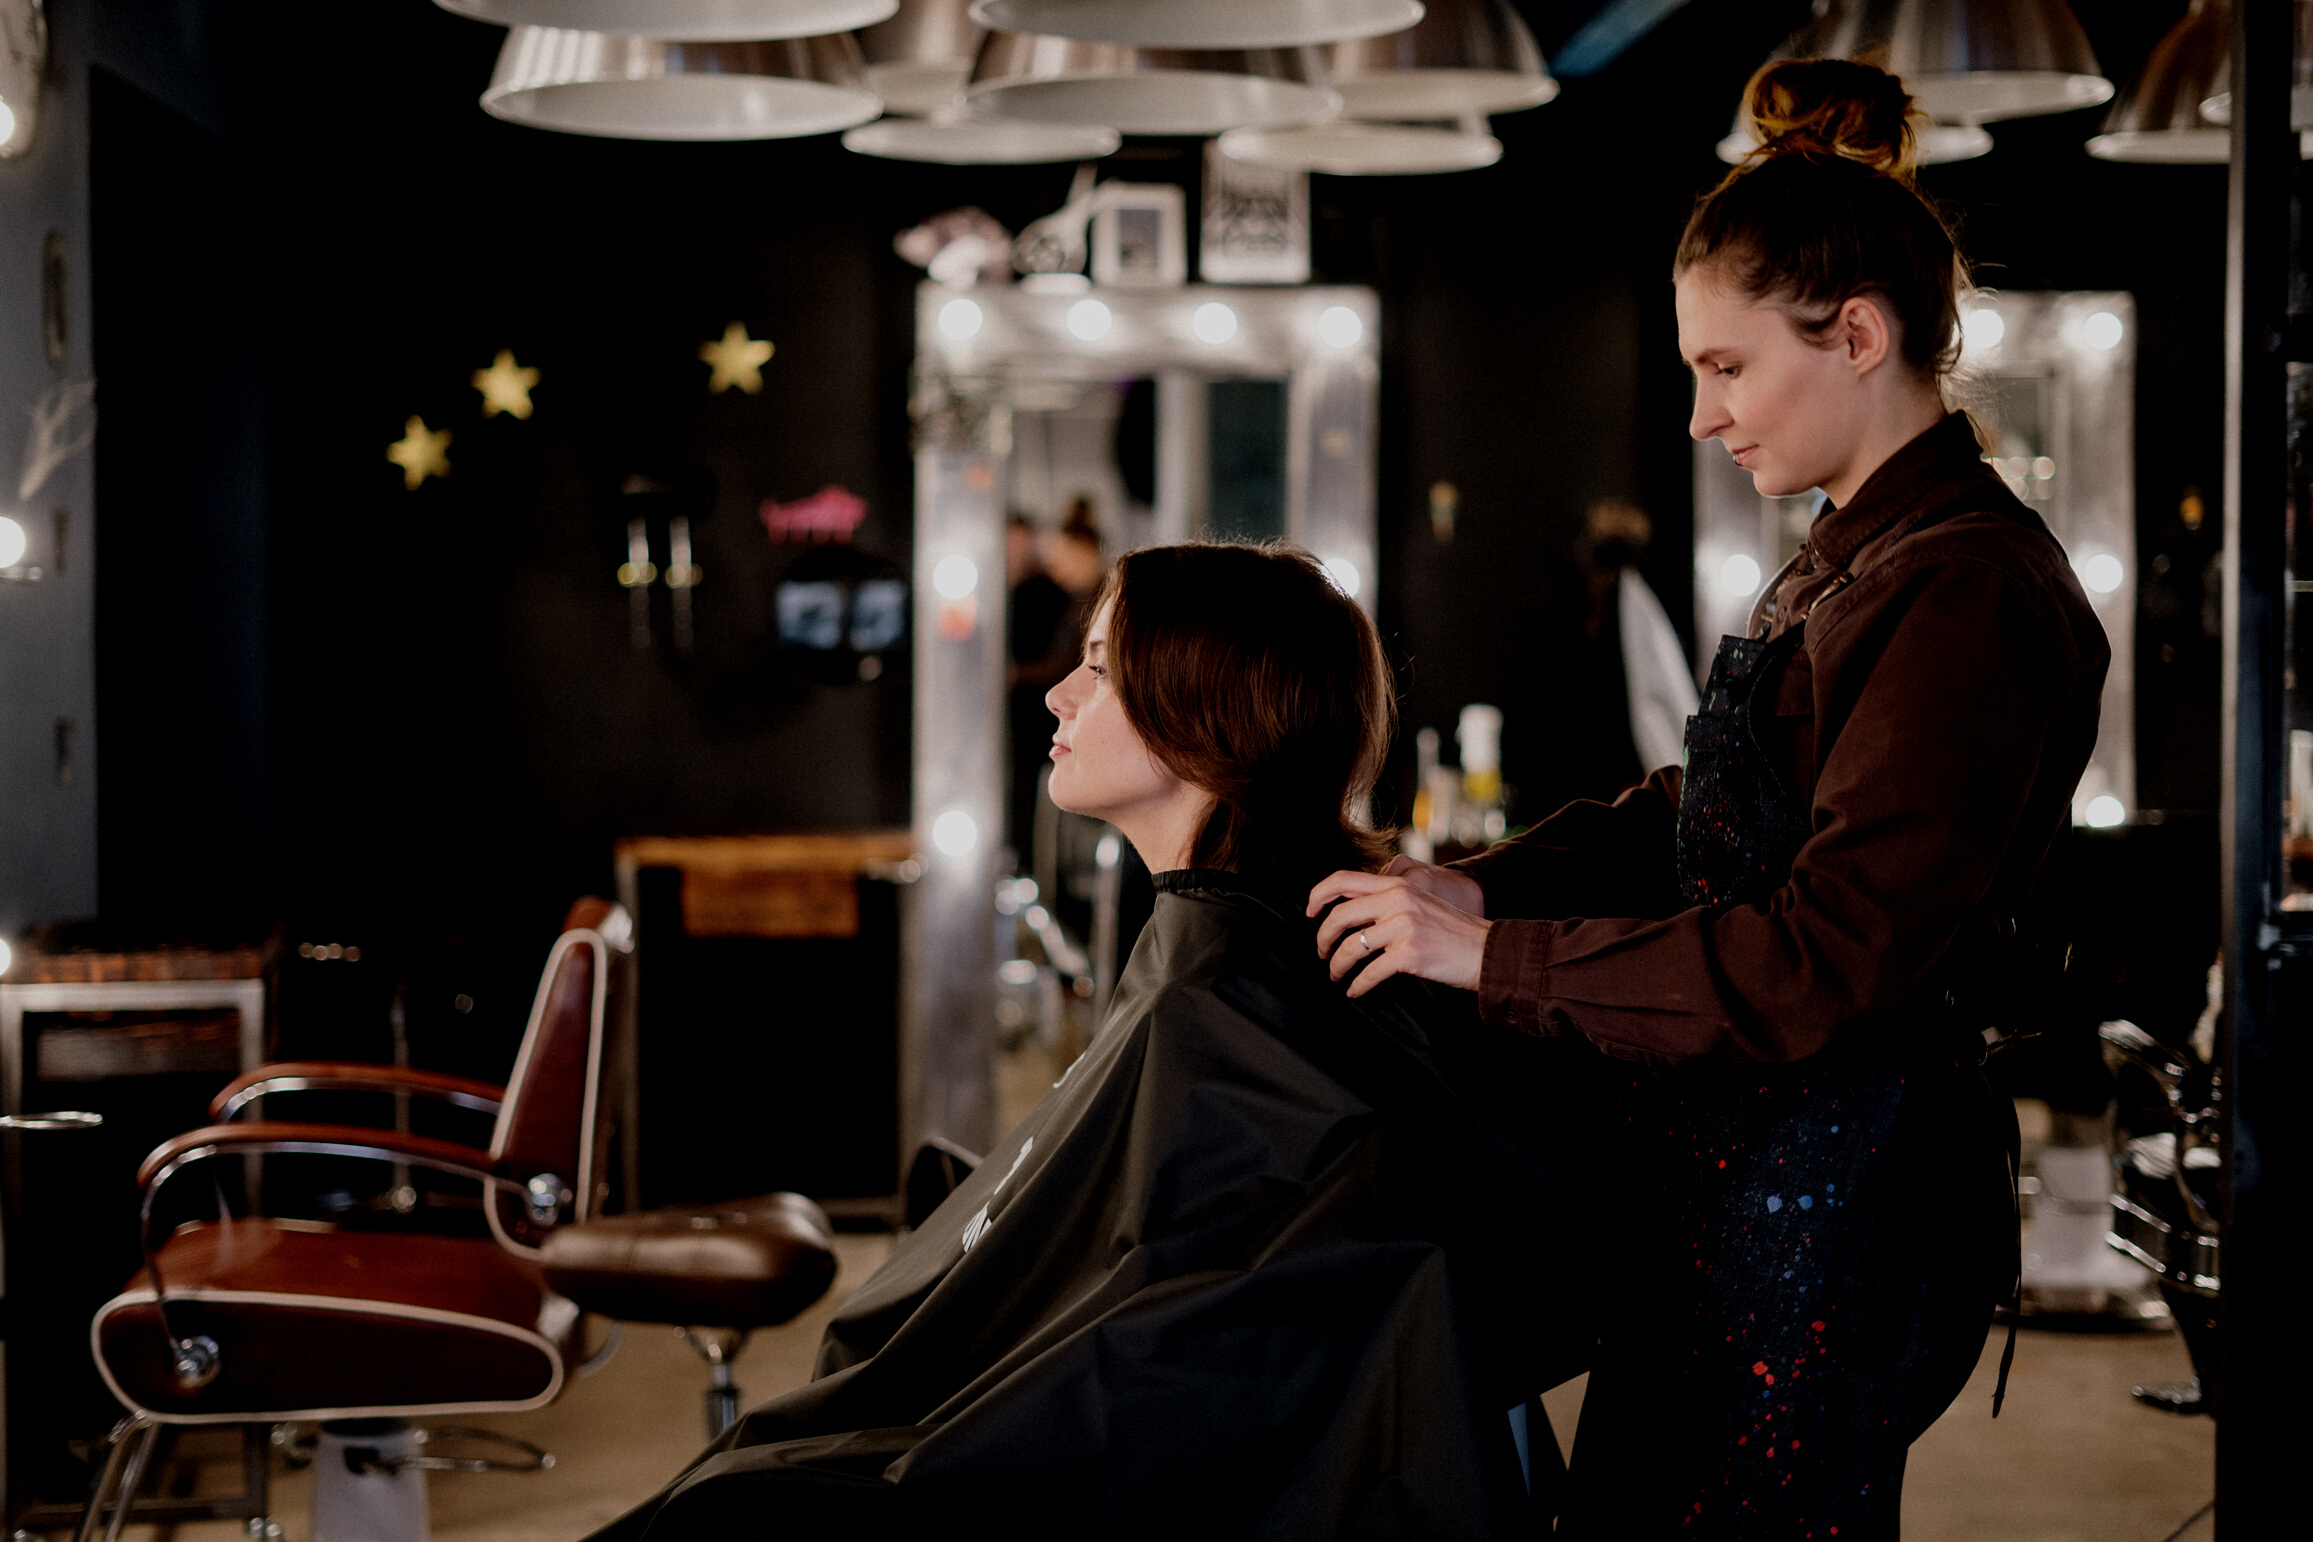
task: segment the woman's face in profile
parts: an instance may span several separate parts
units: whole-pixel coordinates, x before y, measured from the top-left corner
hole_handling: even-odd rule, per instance
[[[1107,647],[1110,607],[1104,603],[1088,628],[1083,659],[1075,670],[1049,691],[1045,703],[1060,721],[1050,753],[1053,765],[1049,791],[1055,804],[1064,810],[1124,825],[1179,798],[1187,785],[1157,761],[1126,715],[1108,670]]]
[[[1751,300],[1728,287],[1709,267],[1696,267],[1677,279],[1676,304],[1681,349],[1697,382],[1689,433],[1697,440],[1718,438],[1740,466],[1751,472],[1761,496],[1779,497],[1803,494],[1836,477],[1861,435],[1869,401],[1857,383],[1857,367],[1836,326],[1827,345],[1805,339],[1778,305]]]

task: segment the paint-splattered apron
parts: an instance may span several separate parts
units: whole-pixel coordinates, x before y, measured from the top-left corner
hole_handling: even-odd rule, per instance
[[[1906,1447],[1955,1393],[1980,1353],[1996,1284],[1964,1256],[1971,1227],[1951,1222],[1984,1215],[1980,1157],[1992,1116],[1978,1063],[1982,1040],[1943,1013],[1907,1012],[1801,1064],[1693,1066],[1655,1076],[1633,1105],[1639,1134],[1667,1155],[1666,1206],[1685,1284],[1673,1293],[1694,1315],[1673,1331],[1688,1362],[1673,1374],[1694,1403],[1682,1526],[1694,1536],[1781,1538],[1894,1536]],[[1682,893],[1695,906],[1764,903],[1785,885],[1810,828],[1807,804],[1766,755],[1758,729],[1780,666],[1801,643],[1804,621],[1774,639],[1723,639],[1699,712],[1690,722],[1677,848]]]

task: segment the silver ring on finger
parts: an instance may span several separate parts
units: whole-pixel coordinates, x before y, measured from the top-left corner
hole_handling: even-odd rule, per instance
[[[1362,950],[1366,953],[1371,953],[1373,949],[1367,931],[1361,930],[1357,935]]]

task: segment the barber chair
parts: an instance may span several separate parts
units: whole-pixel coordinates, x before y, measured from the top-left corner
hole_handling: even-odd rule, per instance
[[[97,1313],[90,1333],[101,1376],[130,1414],[113,1432],[111,1453],[81,1521],[82,1542],[113,1499],[106,1542],[116,1542],[159,1432],[172,1425],[321,1423],[313,1542],[423,1542],[423,1472],[507,1465],[427,1455],[411,1419],[535,1409],[557,1397],[578,1357],[582,1303],[551,1288],[542,1260],[557,1231],[594,1224],[607,1194],[609,1005],[633,929],[625,910],[595,898],[574,905],[550,954],[508,1085],[379,1065],[309,1062],[266,1065],[237,1078],[211,1104],[212,1123],[159,1146],[140,1167],[140,1231],[147,1267]],[[280,1153],[362,1158],[478,1182],[489,1236],[457,1237],[228,1214],[181,1226],[156,1248],[150,1233],[156,1198],[177,1174],[211,1158]],[[309,1091],[393,1093],[496,1115],[487,1148],[401,1131],[237,1117],[263,1100]],[[782,1220],[782,1245],[754,1252],[755,1316],[798,1311],[825,1290],[834,1269],[821,1218],[818,1231]],[[644,1300],[654,1280],[670,1299],[702,1301],[695,1257],[660,1249],[627,1288]],[[810,1202],[785,1194],[722,1208],[812,1218]],[[552,1464],[534,1449],[528,1470]],[[654,1217],[619,1217],[639,1229]]]
[[[2109,1245],[2158,1275],[2160,1292],[2184,1339],[2196,1374],[2189,1382],[2136,1388],[2133,1395],[2146,1405],[2184,1415],[2216,1412],[2217,1314],[2221,1285],[2216,1191],[2221,1171],[2216,1074],[2196,1056],[2162,1043],[2130,1022],[2103,1023],[2099,1036],[2108,1065],[2121,1077],[2123,1140],[2115,1165]]]

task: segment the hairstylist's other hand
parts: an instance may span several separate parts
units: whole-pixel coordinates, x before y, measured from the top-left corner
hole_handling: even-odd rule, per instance
[[[1336,981],[1357,969],[1348,996],[1361,996],[1392,975],[1405,974],[1462,989],[1477,989],[1490,923],[1415,885],[1420,875],[1379,875],[1343,870],[1321,881],[1311,893],[1307,914],[1315,916],[1332,904],[1321,925],[1317,941],[1319,956],[1331,959],[1331,975]]]
[[[1465,872],[1420,861],[1405,855],[1396,856],[1384,871],[1385,876],[1402,877],[1415,887],[1473,916],[1483,916],[1485,912],[1485,894],[1477,880]]]

